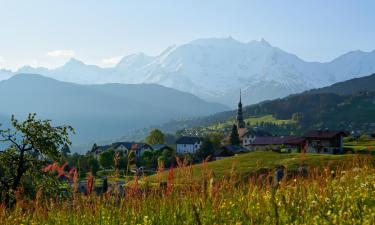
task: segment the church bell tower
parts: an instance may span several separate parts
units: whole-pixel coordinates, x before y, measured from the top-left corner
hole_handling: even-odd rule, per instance
[[[240,90],[240,97],[238,105],[237,114],[236,120],[237,122],[237,126],[238,130],[240,128],[245,128],[245,123],[243,119],[242,105],[242,101],[241,100],[242,96],[241,96],[242,94]]]

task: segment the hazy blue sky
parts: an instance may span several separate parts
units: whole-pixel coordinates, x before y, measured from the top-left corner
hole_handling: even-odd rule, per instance
[[[119,1],[66,0],[62,1],[44,0],[0,0],[0,68],[15,68],[27,64],[51,67],[60,65],[73,56],[87,63],[108,66],[121,56],[141,51],[155,56],[170,45],[184,43],[201,37],[226,37],[230,35],[234,38],[244,42],[264,38],[272,44],[297,55],[308,61],[328,61],[345,52],[358,49],[368,51],[375,49],[375,1],[367,0],[328,0],[312,1],[292,0],[226,1],[180,0]]]

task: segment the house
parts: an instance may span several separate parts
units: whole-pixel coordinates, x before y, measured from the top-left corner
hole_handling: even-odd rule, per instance
[[[153,149],[151,146],[145,143],[125,142],[117,142],[109,145],[100,146],[96,146],[96,144],[94,144],[91,151],[94,155],[98,157],[102,152],[112,149],[117,152],[121,152],[128,156],[129,152],[130,151],[134,151],[136,156],[138,157],[142,156],[145,151],[152,151]]]
[[[248,152],[248,149],[245,148],[241,146],[237,146],[229,145],[228,146],[224,146],[219,149],[215,151],[214,156],[216,160],[217,160],[228,157],[233,156],[233,155],[243,153]]]
[[[198,137],[194,137],[182,136],[184,137],[180,137],[176,142],[176,152],[180,154],[189,153],[194,153],[201,147],[202,143],[202,138]]]
[[[244,128],[238,129],[239,137],[241,141],[242,145],[242,146],[247,147],[251,144],[257,139],[261,137],[268,137],[272,136],[271,134],[263,130],[259,129],[256,127],[255,127],[251,129]],[[250,151],[250,148],[249,149]]]
[[[269,136],[265,137],[259,137],[249,144],[246,145],[246,147],[252,150],[261,150],[273,148],[271,150],[279,151],[283,149],[287,151],[288,152],[300,152],[304,147],[306,143],[306,142],[305,138],[297,136]]]
[[[348,133],[344,131],[337,131],[325,129],[326,130],[313,130],[308,132],[303,136],[306,140],[307,146],[306,152],[311,153],[323,153],[334,154],[343,153],[343,138],[349,135],[348,134]]]

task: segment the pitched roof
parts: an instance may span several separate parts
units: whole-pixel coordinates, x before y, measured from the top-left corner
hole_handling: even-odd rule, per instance
[[[130,149],[134,148],[138,150],[144,148],[144,147],[148,148],[147,147],[152,149],[153,148],[149,145],[145,143],[127,142],[116,142],[109,145],[99,146],[98,146],[93,150],[96,151],[105,151],[111,148],[115,149],[122,145],[126,148],[130,150]]]
[[[348,133],[344,131],[330,130],[312,130],[308,132],[304,135],[304,137],[309,138],[332,138],[338,135],[347,136],[348,136]]]
[[[296,145],[300,144],[305,140],[303,137],[295,136],[278,136],[276,137],[259,137],[255,139],[253,143],[249,144],[252,145],[278,145],[287,144]]]
[[[202,139],[199,137],[194,137],[182,136],[184,137],[180,137],[176,142],[176,144],[194,144],[201,141]]]
[[[237,146],[229,145],[228,146],[224,146],[219,149],[215,151],[214,155],[218,157],[231,156],[235,154],[246,152],[249,150],[241,146]]]

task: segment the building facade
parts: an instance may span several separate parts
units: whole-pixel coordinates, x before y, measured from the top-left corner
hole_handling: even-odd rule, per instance
[[[189,137],[185,136],[180,138],[176,141],[176,152],[180,154],[184,154],[189,153],[193,154],[201,147],[202,143],[202,139],[198,137]]]

